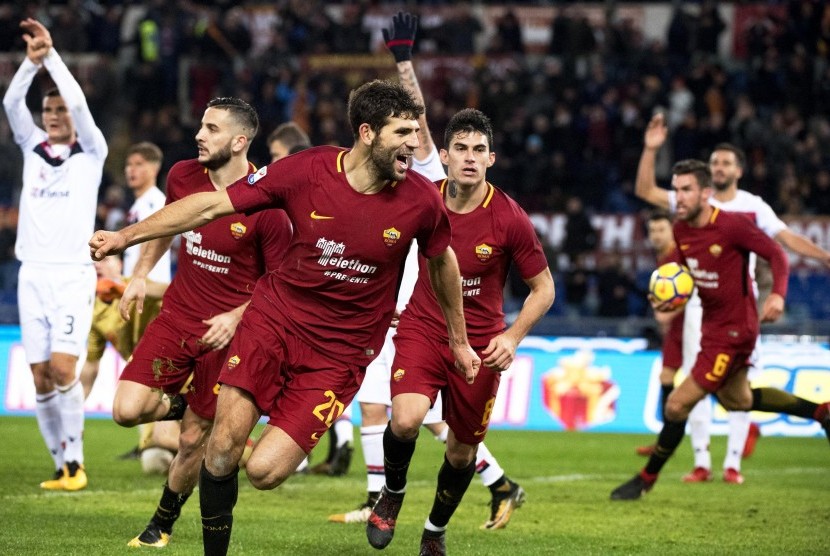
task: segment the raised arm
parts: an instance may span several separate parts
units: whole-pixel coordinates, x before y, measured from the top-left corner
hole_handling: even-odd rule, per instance
[[[225,189],[216,191],[196,193],[183,198],[162,208],[144,220],[114,232],[100,230],[95,232],[89,242],[91,258],[99,260],[108,255],[118,253],[130,246],[153,239],[172,236],[176,234],[193,229],[225,215],[236,212]]]
[[[667,136],[667,129],[663,114],[659,113],[653,116],[647,126],[644,138],[644,146],[639,162],[635,185],[635,193],[638,197],[655,206],[665,209],[669,209],[669,195],[667,190],[660,188],[657,184],[655,174],[656,157],[657,153],[664,143]]]
[[[72,116],[79,142],[85,151],[96,154],[101,159],[106,157],[108,150],[107,144],[102,132],[96,126],[82,90],[80,86],[54,48],[50,47],[42,59],[43,66],[47,69],[59,92]],[[48,30],[41,23],[36,20],[29,18],[20,24],[32,36],[26,35],[27,45],[37,44],[41,41],[46,41],[51,46],[51,38]]]
[[[473,383],[479,369],[481,361],[470,346],[467,336],[463,311],[461,283],[461,278],[456,256],[451,248],[447,247],[446,251],[427,260],[431,284],[443,314],[447,327],[450,347],[456,359],[456,366],[460,373],[464,375],[468,383]]]
[[[417,31],[418,17],[409,13],[400,12],[392,18],[392,29],[382,29],[385,44],[395,58],[400,83],[418,102],[425,106],[425,101],[417,79],[412,61],[412,50]],[[420,129],[418,133],[419,146],[415,151],[415,159],[424,160],[432,153],[434,146],[428,126],[425,111],[419,118]]]
[[[31,113],[26,104],[26,97],[28,90],[46,55],[52,48],[51,38],[44,27],[34,29],[36,34],[24,34],[23,37],[27,45],[27,55],[11,81],[3,99],[3,104],[9,123],[14,135],[15,142],[21,146],[28,141],[37,128]],[[29,22],[35,20],[26,20],[20,24],[24,30],[29,31],[27,26]],[[46,31],[44,35],[42,31]]]

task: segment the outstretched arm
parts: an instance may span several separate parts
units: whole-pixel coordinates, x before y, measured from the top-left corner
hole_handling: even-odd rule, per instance
[[[647,126],[644,139],[644,146],[639,163],[637,173],[635,185],[635,193],[638,197],[655,206],[665,209],[669,209],[669,198],[668,191],[659,187],[656,182],[655,171],[655,163],[657,153],[664,143],[667,136],[667,130],[663,114],[659,113],[653,116]]]
[[[821,248],[808,238],[789,229],[785,228],[775,235],[775,239],[779,241],[784,246],[796,253],[805,257],[815,259],[830,268],[830,253]]]
[[[456,366],[460,373],[464,375],[468,383],[473,383],[479,369],[481,361],[470,346],[467,337],[463,309],[460,272],[455,254],[451,248],[447,247],[445,251],[434,257],[428,259],[429,272],[431,284],[443,314],[447,327],[450,347],[456,359]]]
[[[236,212],[225,189],[219,191],[195,193],[168,205],[141,221],[115,232],[100,230],[95,232],[89,242],[90,253],[93,260],[100,260],[110,254],[119,253],[129,246],[153,239],[172,236],[178,233],[196,228],[220,217]]]

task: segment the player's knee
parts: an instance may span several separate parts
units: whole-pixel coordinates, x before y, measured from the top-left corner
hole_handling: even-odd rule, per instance
[[[665,410],[664,410],[666,419],[672,421],[683,421],[687,419],[689,414],[689,409],[683,404],[676,399],[674,399],[670,396],[666,401]]]
[[[256,457],[255,452],[248,461],[245,468],[250,483],[258,490],[268,490],[273,489],[280,485],[289,477],[291,473],[282,472],[279,468],[265,458]]]
[[[476,451],[450,451],[448,450],[446,454],[447,460],[452,467],[456,469],[463,469],[469,466],[475,459]]]
[[[228,474],[238,467],[238,463],[244,449],[244,445],[237,447],[230,436],[218,434],[214,431],[209,440],[204,458],[206,467],[210,473],[216,476],[224,476]]]
[[[417,437],[423,420],[410,415],[402,415],[396,418],[393,414],[392,424],[391,425],[393,434],[397,437],[403,439],[411,439]]]
[[[113,405],[113,420],[122,427],[134,427],[141,423],[140,416],[137,412],[131,410],[130,408],[117,405]]]
[[[182,457],[189,458],[198,455],[203,454],[206,448],[204,440],[204,435],[199,431],[183,431],[179,438],[179,453]]]

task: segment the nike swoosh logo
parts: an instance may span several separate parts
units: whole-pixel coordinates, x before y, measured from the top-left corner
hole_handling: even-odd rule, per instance
[[[474,431],[474,436],[481,436],[485,434],[487,430],[488,429],[484,429],[479,431]]]
[[[312,219],[319,220],[323,220],[334,219],[334,217],[333,216],[329,216],[317,215],[316,210],[311,212],[310,216]]]
[[[681,250],[684,251],[689,249],[690,245],[688,244],[681,244],[680,247]]]
[[[316,442],[317,441],[319,441],[319,433],[316,432],[311,435],[311,439]]]

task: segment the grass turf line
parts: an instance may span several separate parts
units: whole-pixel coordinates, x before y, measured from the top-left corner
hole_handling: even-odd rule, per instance
[[[486,442],[508,474],[525,488],[529,498],[504,531],[479,531],[489,512],[489,493],[476,477],[449,526],[447,541],[451,555],[622,554],[830,554],[830,450],[822,438],[761,438],[754,457],[744,462],[745,485],[726,485],[719,479],[726,438],[712,438],[715,482],[691,485],[681,483],[680,477],[693,466],[687,439],[652,492],[639,502],[610,502],[609,491],[636,472],[646,461],[634,454],[634,447],[654,439],[644,435],[491,431]],[[119,461],[114,458],[135,444],[138,432],[101,420],[87,420],[85,438],[89,489],[78,493],[43,493],[37,485],[51,474],[51,463],[33,418],[0,417],[0,476],[5,479],[0,500],[0,545],[4,554],[73,555],[89,556],[131,553],[125,543],[140,532],[153,513],[161,493],[162,477],[142,475],[138,461]],[[295,476],[275,491],[256,492],[242,474],[230,553],[248,555],[348,555],[381,554],[368,546],[363,526],[327,523],[327,515],[352,509],[365,498],[365,477],[358,435],[353,467],[346,477]],[[382,554],[395,556],[416,553],[422,527],[431,505],[443,446],[423,432],[410,473],[410,483],[394,541]],[[197,492],[184,508],[170,545],[162,552],[168,555],[190,555],[202,552]],[[326,442],[314,459],[322,459]]]

